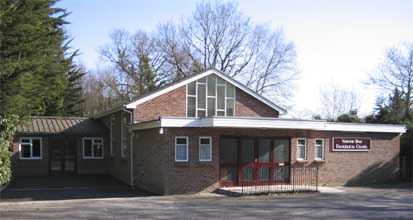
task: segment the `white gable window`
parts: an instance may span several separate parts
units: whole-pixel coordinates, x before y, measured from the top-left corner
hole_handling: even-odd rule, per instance
[[[103,157],[103,139],[101,138],[89,137],[87,138],[83,138],[83,159],[102,159]]]
[[[188,137],[175,137],[175,161],[178,162],[187,162],[188,160]]]
[[[314,149],[315,153],[315,160],[324,160],[324,139],[315,139],[315,145]]]
[[[297,139],[297,160],[306,160],[307,158],[307,146],[306,139],[304,138],[301,138]]]
[[[213,74],[212,74],[191,83],[187,84],[187,117],[200,117],[223,116],[235,116],[235,88],[232,84],[227,82],[221,78]]]
[[[24,138],[20,138],[20,143],[19,147],[20,153],[20,159],[42,159],[42,139],[39,137],[22,137]]]
[[[212,138],[210,137],[200,137],[199,142],[199,160],[202,161],[211,161],[212,159],[212,149],[211,151],[212,145]]]

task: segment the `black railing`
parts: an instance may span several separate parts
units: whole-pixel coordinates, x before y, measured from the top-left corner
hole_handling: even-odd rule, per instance
[[[241,195],[250,195],[267,194],[284,193],[307,192],[318,192],[318,166],[277,166],[272,163],[252,163],[254,164],[249,164],[242,167],[239,172],[239,184],[241,187]]]

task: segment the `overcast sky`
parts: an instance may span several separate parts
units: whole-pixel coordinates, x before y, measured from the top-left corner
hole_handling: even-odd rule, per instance
[[[385,49],[406,42],[413,42],[413,1],[381,0],[362,0],[324,1],[318,0],[306,1],[247,0],[239,2],[239,9],[256,23],[266,23],[275,29],[282,27],[288,39],[294,42],[297,48],[298,64],[300,71],[300,80],[296,82],[295,96],[293,100],[294,108],[290,111],[300,116],[305,116],[305,113],[316,113],[319,100],[319,88],[332,83],[341,87],[352,88],[358,91],[362,97],[362,107],[360,111],[362,115],[370,113],[373,109],[376,94],[379,93],[375,89],[364,84],[368,77],[383,59]],[[183,0],[172,1],[104,0],[63,0],[57,5],[67,9],[71,14],[68,19],[71,24],[67,26],[67,30],[74,39],[72,46],[80,50],[81,54],[78,58],[79,62],[83,64],[91,71],[99,65],[99,58],[98,49],[109,42],[109,33],[113,30],[119,28],[128,30],[132,32],[139,29],[153,31],[160,22],[164,22],[172,19],[177,20],[190,15],[196,5],[195,1]]]

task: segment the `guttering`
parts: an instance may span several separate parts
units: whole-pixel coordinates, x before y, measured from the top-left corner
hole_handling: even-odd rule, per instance
[[[276,129],[314,130],[319,131],[332,131],[355,132],[367,132],[390,133],[405,133],[407,128],[403,125],[375,124],[359,123],[344,123],[328,122],[324,120],[304,120],[290,119],[268,118],[249,118],[221,117],[199,118],[189,118],[167,117],[162,117],[158,119],[160,120],[137,123],[131,126],[131,130],[139,130],[153,128],[184,127],[198,127],[221,128],[253,128]]]

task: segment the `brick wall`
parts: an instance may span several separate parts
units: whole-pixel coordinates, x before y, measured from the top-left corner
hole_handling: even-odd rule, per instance
[[[127,147],[125,152],[125,156],[121,156],[121,145],[122,140],[121,136],[123,132],[128,132],[128,125],[122,125],[122,117],[126,117],[128,124],[130,120],[129,113],[123,111],[119,111],[108,115],[99,120],[107,127],[108,131],[108,136],[107,140],[104,145],[105,149],[106,167],[107,165],[108,173],[116,178],[127,184],[131,184],[130,175],[130,136],[127,137],[126,140]],[[110,131],[112,125],[112,137],[110,137]],[[111,144],[113,153],[112,156],[110,150]],[[122,131],[121,126],[124,126]]]
[[[35,136],[31,135],[23,136],[24,137],[42,137],[42,159],[37,160],[25,160],[20,159],[19,148],[20,136],[16,136],[13,141],[13,147],[12,164],[13,176],[44,176],[49,174],[49,165],[48,154],[49,156],[48,147],[48,140],[47,136],[41,136],[39,135]]]
[[[399,134],[380,134],[332,132],[321,132],[297,130],[253,129],[221,129],[199,128],[170,128],[164,130],[164,135],[158,135],[159,129],[151,129],[154,133],[141,143],[148,151],[144,157],[148,158],[145,166],[157,166],[157,173],[151,177],[163,190],[163,194],[189,193],[215,190],[219,185],[219,140],[221,136],[242,136],[285,138],[291,139],[291,163],[295,166],[320,165],[319,180],[320,185],[356,185],[394,181],[398,179]],[[340,137],[371,137],[371,150],[367,152],[331,152],[331,140],[333,136]],[[174,162],[174,136],[189,136],[189,162],[181,163]],[[212,162],[199,162],[199,148],[198,144],[199,136],[212,136]],[[314,161],[314,138],[323,138],[325,142],[325,159],[322,163]],[[297,138],[307,138],[307,161],[297,163],[296,156]],[[158,180],[155,180],[157,176],[164,176]],[[164,186],[162,187],[162,179],[164,179]],[[165,155],[164,161],[161,155]],[[152,183],[148,180],[147,184]],[[151,149],[153,144],[155,148]],[[156,165],[160,163],[165,165]]]
[[[156,120],[161,116],[165,116],[186,117],[186,85],[176,89],[153,99],[138,105],[134,111],[135,121],[143,121]],[[255,99],[255,98],[239,89],[236,89],[236,100],[235,117],[278,117],[278,112],[261,102]]]
[[[263,103],[255,99],[255,98],[239,89],[237,89],[236,92],[236,105],[235,110],[236,108],[235,115],[238,117],[274,117],[278,118],[279,114],[279,113],[270,107]]]
[[[167,152],[168,141],[167,136],[159,134],[159,129],[151,129],[147,130],[134,132],[133,138],[134,148],[133,150],[134,154],[134,183],[136,187],[158,194],[165,194],[166,175],[169,171],[167,164],[168,158],[166,154]]]

